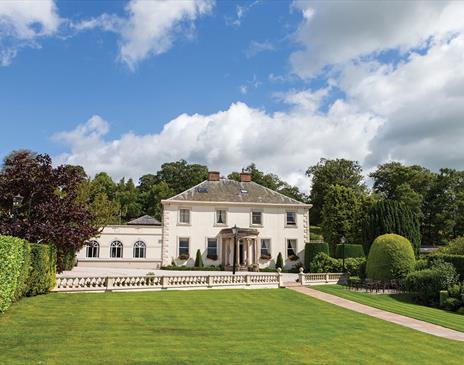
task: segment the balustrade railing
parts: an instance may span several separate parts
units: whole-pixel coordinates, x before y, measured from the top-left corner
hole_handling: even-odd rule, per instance
[[[56,286],[53,291],[58,292],[89,291],[115,291],[138,290],[151,290],[172,289],[237,287],[235,288],[260,287],[273,288],[284,287],[281,270],[279,268],[277,274],[258,274],[254,273],[238,275],[222,274],[198,275],[176,275],[158,276],[154,275],[138,276],[99,276],[87,277],[73,276],[73,277],[57,275]],[[299,285],[304,285],[328,283],[336,283],[343,277],[342,273],[305,273],[301,270],[298,276]]]

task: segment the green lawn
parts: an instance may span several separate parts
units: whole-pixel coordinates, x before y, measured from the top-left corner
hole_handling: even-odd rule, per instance
[[[54,294],[23,299],[12,307],[0,320],[0,364],[113,364],[320,364],[461,364],[464,356],[464,344],[435,337],[337,307],[286,289],[232,290],[81,294]]]
[[[405,294],[397,294],[393,295],[383,294],[372,294],[347,290],[346,287],[338,285],[325,285],[323,286],[312,286],[311,288],[315,289],[360,303],[395,313],[425,321],[443,326],[449,328],[464,332],[464,315],[460,315],[455,313],[439,309],[415,304],[411,300],[409,295]]]

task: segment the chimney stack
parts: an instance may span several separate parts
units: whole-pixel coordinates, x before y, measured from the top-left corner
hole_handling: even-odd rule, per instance
[[[217,171],[208,171],[208,181],[219,181],[220,179],[220,173]]]
[[[240,182],[251,182],[251,173],[249,172],[245,172],[243,169],[242,172],[240,174]]]

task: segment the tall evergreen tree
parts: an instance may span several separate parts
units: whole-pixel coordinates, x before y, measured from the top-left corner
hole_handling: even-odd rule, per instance
[[[420,225],[419,220],[412,210],[402,203],[391,200],[380,200],[372,206],[364,219],[362,226],[362,239],[365,253],[368,254],[370,247],[375,239],[379,236],[388,233],[395,233],[405,237],[410,241],[416,254],[418,254],[421,243]]]

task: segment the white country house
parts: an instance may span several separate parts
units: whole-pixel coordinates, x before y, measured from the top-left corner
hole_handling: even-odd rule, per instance
[[[162,201],[163,209],[162,224],[150,217],[143,217],[125,225],[105,227],[99,237],[91,240],[85,248],[78,253],[78,265],[124,267],[156,268],[173,264],[194,266],[197,249],[201,252],[205,266],[214,265],[221,265],[228,269],[232,268],[235,248],[237,266],[242,269],[274,267],[278,254],[282,254],[286,268],[291,268],[303,260],[305,243],[309,241],[309,210],[310,206],[253,182],[249,173],[241,172],[239,182],[232,180],[221,178],[219,172],[209,171],[207,180],[173,197]],[[238,227],[234,236],[233,227]]]

